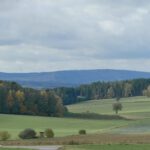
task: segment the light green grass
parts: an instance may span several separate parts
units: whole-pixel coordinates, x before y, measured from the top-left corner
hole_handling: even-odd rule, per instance
[[[123,110],[119,113],[122,115],[128,117],[134,118],[137,119],[132,121],[124,120],[93,120],[83,119],[61,118],[42,117],[32,116],[28,116],[6,115],[0,115],[0,131],[7,131],[12,135],[12,139],[14,139],[18,138],[18,133],[26,128],[32,128],[36,130],[37,132],[42,131],[43,131],[47,128],[52,128],[54,131],[56,137],[61,136],[73,135],[77,135],[79,130],[81,129],[85,129],[89,134],[94,133],[106,133],[129,134],[145,134],[150,133],[150,99],[145,97],[134,97],[132,98],[127,98],[121,99],[121,101],[123,105]],[[115,101],[111,99],[107,100],[92,100],[90,101],[77,104],[68,106],[70,112],[79,113],[89,111],[87,112],[92,112],[102,114],[115,114],[112,110],[112,103]]]
[[[69,146],[65,147],[65,150],[148,150],[150,149],[150,145],[143,145],[145,144],[141,145],[127,145],[121,144],[119,145],[87,145],[73,146]]]
[[[111,130],[111,133],[124,134],[150,134],[150,98],[144,97],[133,97],[129,98],[123,98],[119,101],[121,102],[123,106],[123,110],[119,112],[119,115],[130,118],[135,119],[135,120],[128,122],[130,123],[126,126],[121,127],[114,130]],[[112,105],[115,101],[115,99],[107,99],[103,100],[93,100],[76,104],[68,106],[69,111],[71,112],[78,113],[88,112],[92,113],[105,114],[114,114],[113,110],[112,109]]]
[[[119,101],[123,104],[123,109],[120,113],[119,111],[120,115],[135,117],[139,117],[150,118],[150,98],[142,97],[134,97],[130,98],[124,98]],[[112,105],[115,101],[115,99],[106,99],[104,100],[93,100],[76,104],[68,106],[68,108],[70,112],[79,113],[88,112],[102,114],[114,114],[113,110],[112,109]]]
[[[88,120],[65,118],[57,118],[45,117],[27,116],[7,115],[2,115],[1,113],[0,118],[0,131],[8,131],[12,136],[12,138],[17,138],[18,133],[24,129],[27,128],[32,128],[36,130],[37,132],[42,131],[43,131],[48,128],[52,128],[53,129],[56,136],[60,136],[75,135],[79,133],[77,132],[81,129],[86,129],[87,131],[87,133],[100,133],[108,131],[112,129],[112,128],[116,128],[122,126],[126,126],[128,123],[128,121],[120,120],[113,120],[115,121],[107,120]]]

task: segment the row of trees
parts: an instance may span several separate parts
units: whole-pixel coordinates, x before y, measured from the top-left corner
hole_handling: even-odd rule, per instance
[[[0,113],[10,114],[23,114],[34,115],[53,116],[63,116],[66,110],[60,97],[56,95],[53,91],[45,90],[38,90],[27,88],[23,88],[19,85],[14,82],[8,82],[0,81]]]
[[[38,90],[27,88],[22,88],[21,86],[14,82],[8,82],[0,81],[0,113],[23,114],[32,115],[55,116],[63,116],[67,110],[64,106],[65,105],[76,103],[82,101],[97,99],[114,98],[114,97],[118,98],[125,97],[146,95],[150,97],[150,79],[138,79],[134,80],[119,81],[113,82],[97,82],[92,84],[86,85],[82,85],[78,87],[74,88],[59,88],[43,90]]]
[[[115,97],[117,98],[135,96],[139,96],[143,95],[143,91],[146,89],[147,91],[147,88],[150,84],[150,79],[137,79],[133,80],[120,81],[112,82],[97,82],[92,84],[86,85],[81,85],[80,87],[72,88],[57,88],[52,90],[63,99],[63,103],[66,105],[76,103],[82,101],[96,99],[114,98]],[[150,86],[148,90],[150,91]]]

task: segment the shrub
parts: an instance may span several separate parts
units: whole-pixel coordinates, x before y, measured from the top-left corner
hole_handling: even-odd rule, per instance
[[[86,130],[79,130],[79,134],[81,135],[85,135],[86,134]]]
[[[52,129],[46,129],[45,132],[45,136],[48,138],[53,138],[54,137],[54,133]]]
[[[6,141],[7,140],[12,136],[6,131],[2,131],[1,133],[0,131],[0,140]]]
[[[36,138],[36,132],[32,129],[28,128],[30,129],[26,129],[19,134],[19,137],[22,139],[31,139]]]

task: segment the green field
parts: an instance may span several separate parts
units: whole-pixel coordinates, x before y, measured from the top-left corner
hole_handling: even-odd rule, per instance
[[[150,134],[150,99],[145,97],[134,97],[132,98],[127,98],[121,99],[121,101],[123,105],[123,111],[119,112],[121,116],[125,116],[126,117],[134,119],[132,120],[100,120],[84,119],[62,118],[41,117],[35,116],[25,116],[9,115],[5,115],[1,114],[0,117],[1,122],[0,125],[0,131],[7,131],[12,135],[11,139],[17,139],[20,132],[26,128],[32,128],[36,130],[38,132],[43,131],[47,128],[52,128],[54,131],[56,137],[59,137],[71,135],[77,135],[79,130],[81,129],[85,129],[86,130],[88,134],[97,134],[101,133],[122,134]],[[112,115],[113,114],[115,115],[113,111],[112,110],[112,105],[114,102],[113,98],[108,100],[93,100],[72,105],[68,106],[69,111],[72,112],[77,113],[88,112],[102,114],[108,114]]]
[[[139,145],[140,144],[136,145],[135,144],[129,145],[121,144],[117,145],[113,144],[114,145],[109,144],[111,145],[88,145],[72,146],[66,146],[65,145],[64,150],[149,150],[150,145],[146,144],[148,145],[143,144]],[[0,148],[0,150],[28,150],[30,149],[16,148]]]
[[[100,149],[105,150],[121,150],[119,149],[124,150],[128,150],[126,149],[131,150],[149,150],[150,145],[144,145],[146,144],[138,145],[127,145],[123,144],[117,145],[113,144],[115,145],[88,145],[72,146],[65,146],[65,149],[63,150],[102,150]],[[15,148],[0,148],[0,150],[28,150],[30,149]]]
[[[115,121],[107,120],[90,120],[74,119],[60,118],[40,117],[26,116],[8,115],[0,115],[0,121],[1,119],[0,127],[0,131],[7,131],[12,134],[12,138],[17,138],[18,133],[24,129],[27,128],[32,128],[36,130],[37,132],[42,131],[43,131],[48,128],[52,128],[54,131],[56,136],[76,135],[80,129],[86,129],[88,133],[101,133],[112,129],[118,127],[123,126],[128,124],[128,122],[123,120],[113,120]]]
[[[118,145],[87,145],[73,146],[69,146],[65,147],[65,150],[149,150],[150,146],[150,145],[127,145],[122,144]]]
[[[150,118],[150,98],[144,97],[132,97],[130,98],[123,98],[119,101],[123,104],[123,109],[120,113],[120,115],[127,116],[125,117],[146,118]],[[79,113],[83,113],[88,112],[92,113],[105,114],[114,114],[113,110],[112,109],[112,105],[115,101],[115,99],[105,99],[101,100],[92,100],[68,106],[68,108],[70,112]]]
[[[129,121],[128,125],[123,127],[112,130],[112,133],[123,134],[150,134],[150,98],[144,97],[133,97],[129,98],[123,98],[119,101],[121,102],[123,106],[123,110],[119,112],[119,115],[129,118],[133,119],[133,121]],[[106,100],[93,100],[76,104],[68,106],[69,111],[76,113],[84,113],[86,112],[102,114],[110,114],[110,115],[114,114],[113,110],[112,109],[112,105],[115,101],[115,99],[108,99]]]

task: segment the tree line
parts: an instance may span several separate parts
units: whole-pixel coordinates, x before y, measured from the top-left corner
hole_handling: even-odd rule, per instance
[[[111,82],[97,82],[87,85],[82,85],[78,87],[74,88],[66,88],[64,87],[60,88],[56,88],[51,91],[53,91],[59,96],[62,98],[64,105],[66,105],[76,103],[82,101],[97,99],[116,98],[128,97],[135,96],[148,95],[148,92],[150,96],[150,79],[136,79],[132,80],[119,81]]]
[[[116,98],[118,99],[124,97],[138,96],[145,95],[150,97],[150,79],[136,79],[132,80],[121,81],[111,82],[97,82],[87,85],[82,85],[78,87],[67,88],[63,87],[62,88],[46,89],[38,90],[29,88],[25,88],[21,87],[18,83],[12,82],[0,81],[0,113],[11,114],[37,115],[46,116],[64,116],[64,115],[67,111],[66,107],[63,105],[66,105],[88,100],[99,99]]]
[[[51,116],[63,116],[65,112],[65,108],[63,105],[63,103],[60,97],[56,95],[53,91],[47,90],[37,90],[28,88],[24,88],[14,82],[8,82],[0,81],[0,113],[11,114],[17,114],[32,115]]]

